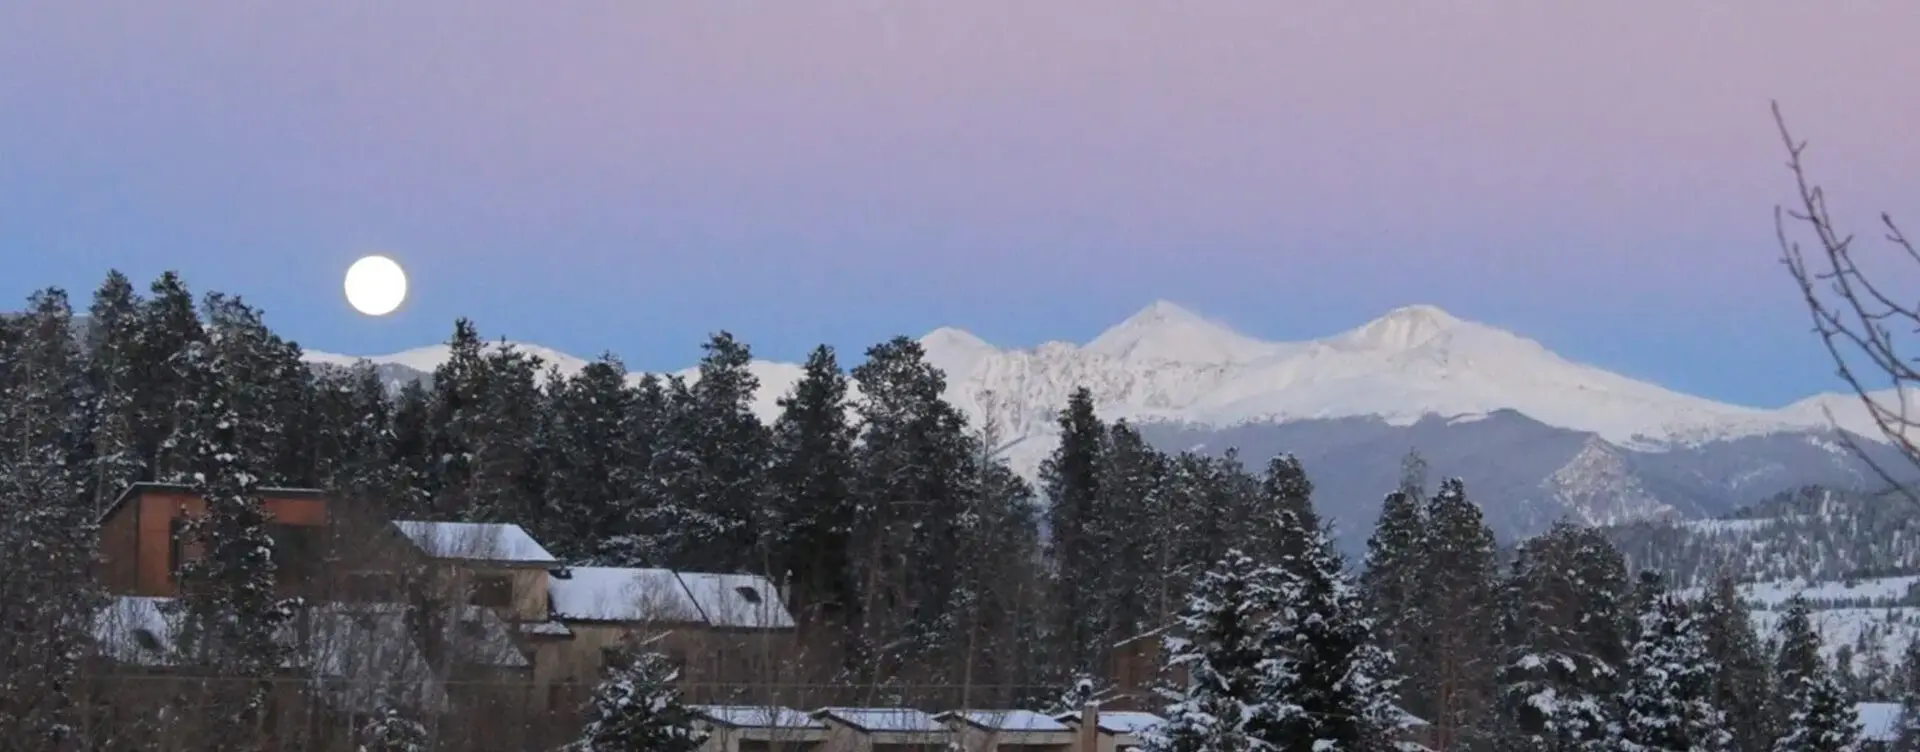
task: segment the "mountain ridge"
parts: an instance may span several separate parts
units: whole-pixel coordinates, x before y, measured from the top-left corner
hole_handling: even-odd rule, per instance
[[[1029,479],[1055,444],[1057,414],[1074,388],[1088,387],[1103,418],[1135,422],[1163,450],[1243,448],[1249,458],[1282,451],[1304,453],[1317,484],[1342,498],[1329,515],[1351,536],[1364,529],[1407,449],[1433,454],[1437,470],[1471,479],[1489,494],[1482,502],[1495,529],[1506,535],[1527,534],[1560,519],[1600,524],[1655,517],[1718,515],[1778,491],[1807,483],[1857,485],[1871,478],[1847,448],[1847,432],[1872,451],[1889,451],[1858,397],[1818,394],[1779,409],[1754,408],[1691,395],[1561,357],[1532,339],[1424,304],[1401,306],[1361,325],[1312,340],[1260,340],[1170,302],[1156,301],[1084,344],[1054,341],[1029,348],[1000,348],[962,329],[942,326],[919,339],[930,363],[948,374],[947,398],[977,425],[992,422],[1005,442],[1004,459]],[[749,367],[762,383],[753,410],[768,422],[803,371],[797,364],[756,359]],[[366,358],[397,379],[421,378],[446,357],[443,345]],[[536,345],[509,343],[544,359],[564,375],[583,369],[587,360]],[[362,358],[313,351],[309,361],[344,366]]]

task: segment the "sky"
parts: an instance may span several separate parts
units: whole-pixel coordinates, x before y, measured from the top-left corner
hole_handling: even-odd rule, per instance
[[[1003,347],[1088,339],[1156,299],[1168,299],[1262,338],[1299,339],[1338,333],[1403,304],[1426,303],[1534,338],[1563,355],[1690,393],[1767,407],[1837,387],[1775,246],[1772,212],[1793,188],[1767,106],[1779,99],[1842,219],[1871,240],[1878,211],[1919,216],[1920,5],[1904,0],[1710,3],[1393,3],[1113,0],[792,3],[470,0],[136,3],[23,0],[0,4],[0,296],[14,300],[54,284],[85,298],[111,267],[143,280],[177,269],[195,289],[237,293],[265,309],[271,325],[313,350],[375,355],[444,340],[458,315],[474,318],[483,332],[590,356],[607,350],[648,371],[688,366],[710,331],[729,329],[768,359],[795,360],[822,341],[852,354],[889,337],[957,325]],[[352,313],[340,291],[346,266],[367,252],[389,253],[410,270],[414,295],[397,315],[376,320]]]

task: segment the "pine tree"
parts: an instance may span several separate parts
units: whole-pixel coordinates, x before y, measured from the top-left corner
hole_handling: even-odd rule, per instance
[[[1061,431],[1059,443],[1040,468],[1041,490],[1049,502],[1049,556],[1053,564],[1055,595],[1050,599],[1054,609],[1051,626],[1056,642],[1056,654],[1062,665],[1076,671],[1090,670],[1098,657],[1097,645],[1111,635],[1098,597],[1114,541],[1099,539],[1100,521],[1107,511],[1098,506],[1104,499],[1099,487],[1103,445],[1108,430],[1096,414],[1090,389],[1079,387],[1070,394],[1068,403],[1059,413],[1056,421]]]
[[[1698,615],[1707,653],[1715,666],[1713,704],[1726,713],[1728,729],[1733,733],[1733,750],[1761,750],[1770,747],[1774,720],[1768,706],[1773,689],[1765,650],[1753,626],[1751,616],[1732,579],[1724,575],[1717,578],[1708,597],[1698,604]]]
[[[1408,668],[1414,696],[1419,698],[1413,712],[1430,720],[1442,748],[1480,739],[1496,693],[1498,654],[1499,598],[1497,544],[1477,505],[1468,499],[1462,480],[1452,477],[1442,483],[1438,493],[1428,501],[1423,515],[1426,525],[1415,578],[1413,610],[1419,620],[1419,632]]]
[[[1414,644],[1421,634],[1420,614],[1415,608],[1420,570],[1424,567],[1423,555],[1426,532],[1425,512],[1418,498],[1396,491],[1385,498],[1373,532],[1368,541],[1364,568],[1359,579],[1362,596],[1376,625],[1375,633],[1379,644],[1393,654],[1400,665],[1409,665],[1414,655]],[[1430,711],[1421,705],[1424,699],[1415,692],[1408,695],[1408,710],[1425,718]]]
[[[1146,442],[1137,429],[1123,420],[1110,425],[1101,455],[1098,508],[1104,512],[1095,522],[1096,538],[1107,542],[1106,565],[1097,583],[1098,608],[1104,612],[1107,630],[1098,647],[1102,649],[1166,624],[1158,608],[1157,591],[1165,578],[1157,560],[1160,541],[1170,523],[1165,511],[1167,490],[1168,458]]]
[[[1610,727],[1615,724],[1611,700],[1619,692],[1619,671],[1625,659],[1625,625],[1626,567],[1618,551],[1596,530],[1558,523],[1545,534],[1523,543],[1504,588],[1501,630],[1506,657],[1501,667],[1499,714],[1502,750],[1596,750],[1606,743]]]
[[[1714,684],[1718,668],[1711,660],[1699,625],[1681,602],[1666,592],[1662,576],[1654,570],[1642,571],[1636,600],[1643,604],[1637,618],[1637,631],[1623,673],[1624,690],[1620,697],[1620,737],[1618,747],[1625,752],[1719,752],[1733,749],[1724,713],[1713,704]]]
[[[1245,528],[1246,550],[1259,561],[1289,566],[1310,563],[1313,536],[1327,530],[1311,503],[1313,486],[1299,461],[1292,454],[1282,454],[1270,460],[1255,492],[1247,498],[1248,504],[1241,513],[1247,524]]]
[[[806,624],[828,624],[843,636],[855,633],[862,616],[852,559],[852,536],[857,504],[852,494],[854,430],[848,420],[848,381],[832,348],[823,345],[812,351],[791,394],[780,400],[782,411],[771,432],[771,504],[777,515],[770,532],[776,537],[776,561],[790,580],[791,605]]]
[[[1248,728],[1265,697],[1262,692],[1264,654],[1261,642],[1261,625],[1274,602],[1268,572],[1239,551],[1230,551],[1200,577],[1176,624],[1178,633],[1166,638],[1167,670],[1179,684],[1162,692],[1169,703],[1164,714],[1167,721],[1148,733],[1143,748],[1149,752],[1242,752],[1259,749]]]
[[[934,668],[924,680],[933,682],[953,679],[943,675],[955,646],[945,641],[956,632],[953,605],[959,583],[958,559],[964,547],[963,516],[978,497],[975,448],[969,439],[964,417],[944,399],[945,375],[926,361],[924,349],[914,340],[900,337],[869,349],[866,361],[851,373],[864,399],[857,407],[861,425],[855,492],[861,501],[856,521],[856,560],[862,580],[872,586],[861,594],[868,602],[889,604],[884,611],[869,612],[863,628],[865,644],[887,647],[869,663],[877,667],[913,662]]]
[[[696,380],[674,396],[676,401],[650,470],[661,487],[660,507],[655,511],[662,536],[656,540],[662,565],[705,571],[766,571],[770,563],[766,559],[760,510],[765,493],[770,434],[751,409],[760,382],[751,369],[751,350],[723,330],[705,344]]]
[[[635,749],[653,752],[694,752],[702,747],[707,734],[696,726],[694,713],[682,703],[674,684],[678,679],[678,672],[660,654],[643,652],[630,658],[609,661],[605,675],[586,708],[586,720],[580,738],[567,747],[568,752],[628,752]]]
[[[433,454],[436,432],[432,423],[433,400],[425,385],[419,379],[405,383],[394,398],[388,464],[395,490],[388,500],[390,512],[396,519],[433,519],[435,515],[434,500],[439,487],[438,456]]]
[[[356,752],[428,752],[433,746],[428,729],[418,721],[407,717],[399,708],[383,703],[373,716],[359,730],[359,744]]]
[[[250,685],[221,683],[210,703],[234,719],[224,744],[238,748],[251,745],[262,717],[272,676],[283,668],[287,654],[277,632],[292,617],[298,601],[283,601],[275,595],[275,544],[267,529],[270,517],[259,498],[263,467],[270,463],[260,450],[284,429],[272,421],[266,386],[274,375],[277,339],[265,328],[258,313],[237,299],[212,293],[206,298],[211,335],[207,342],[194,344],[181,360],[196,376],[198,421],[177,435],[190,440],[193,460],[192,485],[206,506],[201,514],[186,518],[181,538],[201,551],[200,556],[182,565],[179,575],[181,598],[169,607],[177,620],[176,642],[183,655],[225,677],[257,680]]]
[[[72,312],[65,292],[53,288],[36,293],[29,301],[29,312],[16,320],[0,319],[0,437],[0,566],[8,575],[0,578],[0,698],[0,736],[32,748],[62,749],[74,744],[78,709],[70,703],[78,690],[80,665],[88,634],[85,628],[102,602],[90,572],[95,535],[89,468],[79,461],[88,432],[87,409],[90,401],[83,362],[71,333]]]
[[[545,476],[546,500],[553,510],[547,519],[533,520],[544,525],[540,537],[556,554],[571,559],[582,559],[598,550],[601,536],[618,524],[618,516],[635,507],[644,482],[637,413],[633,404],[638,395],[626,384],[627,369],[609,353],[568,379],[548,381],[551,394],[543,428],[547,435],[548,453]]]
[[[1375,643],[1360,595],[1348,582],[1343,562],[1314,516],[1303,514],[1312,510],[1310,499],[1302,498],[1277,507],[1274,527],[1289,553],[1273,566],[1271,606],[1259,643],[1263,659],[1255,702],[1247,727],[1252,736],[1275,749],[1348,750],[1388,750],[1405,717],[1397,704],[1397,678],[1391,655]],[[1289,479],[1300,467],[1288,457],[1283,470],[1268,475]]]
[[[1821,639],[1813,629],[1808,604],[1797,594],[1787,604],[1787,612],[1778,627],[1779,650],[1775,665],[1779,703],[1776,714],[1784,720],[1782,732],[1771,748],[1776,752],[1837,752],[1850,749],[1858,739],[1860,728],[1855,712],[1820,654]]]
[[[1899,666],[1895,682],[1898,701],[1901,707],[1895,731],[1896,737],[1893,746],[1894,752],[1920,752],[1920,640],[1913,640],[1908,643]]]
[[[137,442],[146,474],[143,480],[178,482],[186,480],[196,460],[190,432],[199,419],[201,408],[197,401],[201,393],[194,354],[207,338],[190,292],[177,275],[169,271],[151,285],[151,295],[141,308],[135,347],[138,391],[134,394],[134,406],[139,416]]]
[[[426,515],[433,519],[452,520],[466,518],[473,505],[473,473],[477,443],[482,440],[486,368],[485,347],[472,321],[463,318],[455,321],[455,330],[448,342],[448,357],[435,368],[431,378],[432,387],[426,423],[428,434],[424,455],[427,460],[427,487],[432,495]]]
[[[89,421],[87,486],[95,509],[101,511],[147,471],[138,443],[140,416],[136,402],[141,393],[140,370],[141,302],[128,278],[114,270],[96,292],[88,316],[86,368],[90,401],[88,408]]]
[[[471,450],[467,506],[459,512],[462,520],[523,523],[537,531],[542,531],[549,516],[543,498],[543,453],[539,444],[542,407],[546,404],[539,388],[544,363],[502,340],[487,351],[482,361],[482,374],[475,398],[476,408],[469,417]]]

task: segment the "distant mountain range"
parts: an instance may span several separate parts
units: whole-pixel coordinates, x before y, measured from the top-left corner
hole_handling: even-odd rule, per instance
[[[1562,358],[1530,339],[1425,305],[1401,307],[1350,331],[1299,343],[1255,339],[1170,303],[1156,302],[1083,345],[1052,341],[1030,349],[999,348],[963,330],[941,327],[921,339],[930,361],[948,374],[948,398],[978,423],[991,419],[1010,441],[1005,454],[1014,468],[1030,476],[1053,446],[1055,414],[1079,385],[1091,389],[1103,417],[1134,421],[1159,447],[1217,452],[1236,446],[1252,465],[1281,450],[1298,454],[1321,490],[1316,497],[1350,543],[1369,529],[1381,495],[1397,483],[1400,457],[1417,448],[1438,475],[1460,475],[1505,538],[1538,531],[1557,519],[1603,524],[1658,517],[1713,517],[1772,494],[1811,484],[1843,488],[1866,487],[1875,477],[1843,444],[1846,431],[1871,451],[1892,454],[1855,396],[1825,393],[1777,410],[1738,406],[1695,397]],[[396,381],[421,378],[447,357],[447,347],[440,345],[367,358]],[[762,384],[755,408],[768,421],[802,371],[796,363],[757,362],[752,365]],[[513,343],[570,374],[589,361],[536,345]],[[312,351],[307,358],[317,364],[347,365],[360,358]]]

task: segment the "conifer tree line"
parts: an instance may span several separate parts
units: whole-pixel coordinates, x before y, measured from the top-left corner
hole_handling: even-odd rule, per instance
[[[1105,677],[1124,646],[1165,638],[1168,682],[1161,750],[1386,749],[1403,711],[1431,722],[1441,748],[1503,750],[1839,750],[1857,734],[1846,689],[1825,660],[1803,608],[1763,643],[1729,582],[1698,603],[1675,599],[1658,573],[1635,574],[1601,531],[1563,524],[1503,555],[1459,478],[1427,488],[1425,467],[1410,455],[1399,489],[1387,494],[1360,573],[1330,547],[1306,468],[1286,454],[1250,467],[1235,453],[1161,452],[1124,421],[1103,421],[1088,390],[1078,389],[1059,413],[1060,440],[1031,487],[1000,459],[995,425],[976,426],[944,399],[945,377],[911,338],[876,344],[849,370],[831,347],[815,348],[771,425],[756,418],[750,348],[724,331],[705,343],[695,378],[630,374],[609,355],[570,375],[456,321],[445,360],[426,381],[392,385],[372,366],[314,368],[245,301],[215,292],[196,298],[177,275],[165,274],[142,292],[116,272],[97,289],[81,323],[63,291],[35,293],[25,313],[0,322],[0,556],[14,557],[1,590],[0,734],[59,739],[75,724],[71,691],[89,632],[77,626],[104,601],[89,575],[97,514],[133,481],[186,483],[208,500],[208,513],[183,530],[207,555],[181,573],[181,641],[221,675],[263,679],[218,698],[217,717],[253,724],[282,649],[270,636],[303,605],[274,599],[272,544],[258,497],[263,486],[317,487],[369,514],[393,518],[515,522],[571,563],[765,574],[784,585],[818,681],[895,688],[907,703],[913,686],[978,687],[977,705],[1039,707],[1085,677]],[[598,713],[604,730],[658,668],[640,656]],[[405,737],[411,727],[397,718],[377,735]]]

